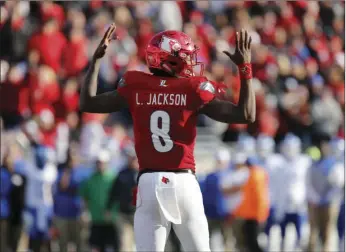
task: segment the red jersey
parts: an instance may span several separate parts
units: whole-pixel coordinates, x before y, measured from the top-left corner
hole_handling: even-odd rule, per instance
[[[133,120],[134,127],[135,147],[139,163],[140,170],[147,169],[159,170],[182,169],[191,169],[195,170],[194,149],[196,134],[196,129],[198,110],[205,104],[213,100],[216,94],[216,87],[204,77],[179,78],[169,77],[161,77],[137,71],[128,71],[119,83],[118,91],[127,101]]]

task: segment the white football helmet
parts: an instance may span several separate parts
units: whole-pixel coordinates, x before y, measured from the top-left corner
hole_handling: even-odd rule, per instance
[[[280,152],[288,159],[292,159],[298,156],[301,152],[301,142],[300,138],[295,135],[291,133],[288,133],[285,137],[280,146]]]
[[[264,158],[273,153],[275,148],[275,143],[273,138],[269,136],[261,134],[257,137],[256,145],[257,155],[262,158]]]
[[[252,136],[246,135],[241,135],[238,140],[236,147],[236,151],[238,152],[242,152],[248,156],[252,156],[256,154],[256,140]]]

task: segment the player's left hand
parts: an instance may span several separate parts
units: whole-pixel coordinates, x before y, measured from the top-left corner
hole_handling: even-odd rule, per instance
[[[226,51],[222,51],[237,65],[245,64],[247,63],[251,63],[251,43],[252,39],[247,30],[242,29],[241,31],[236,33],[236,48],[234,53],[232,54]]]
[[[97,48],[93,56],[93,60],[96,60],[101,58],[105,55],[107,47],[108,47],[112,39],[114,39],[114,34],[116,27],[114,23],[112,23],[105,33],[103,38]]]

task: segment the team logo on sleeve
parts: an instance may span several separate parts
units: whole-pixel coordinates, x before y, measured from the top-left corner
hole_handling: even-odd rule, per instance
[[[126,85],[125,80],[124,78],[121,78],[118,83],[118,87],[124,87]]]
[[[214,86],[209,82],[208,81],[201,83],[199,87],[199,89],[210,92],[210,93],[215,94],[215,90]]]
[[[168,178],[164,177],[162,177],[162,182],[166,184],[169,183],[170,180]]]

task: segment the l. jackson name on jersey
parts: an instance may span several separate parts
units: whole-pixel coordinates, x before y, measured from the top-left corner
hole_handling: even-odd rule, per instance
[[[134,71],[128,71],[120,81],[118,85],[118,93],[126,99],[132,116],[134,125],[135,147],[138,158],[140,169],[155,169],[160,170],[186,168],[195,169],[195,163],[193,155],[196,135],[197,111],[205,104],[214,99],[216,91],[215,86],[204,77],[179,78],[165,77],[160,77],[142,72]]]

